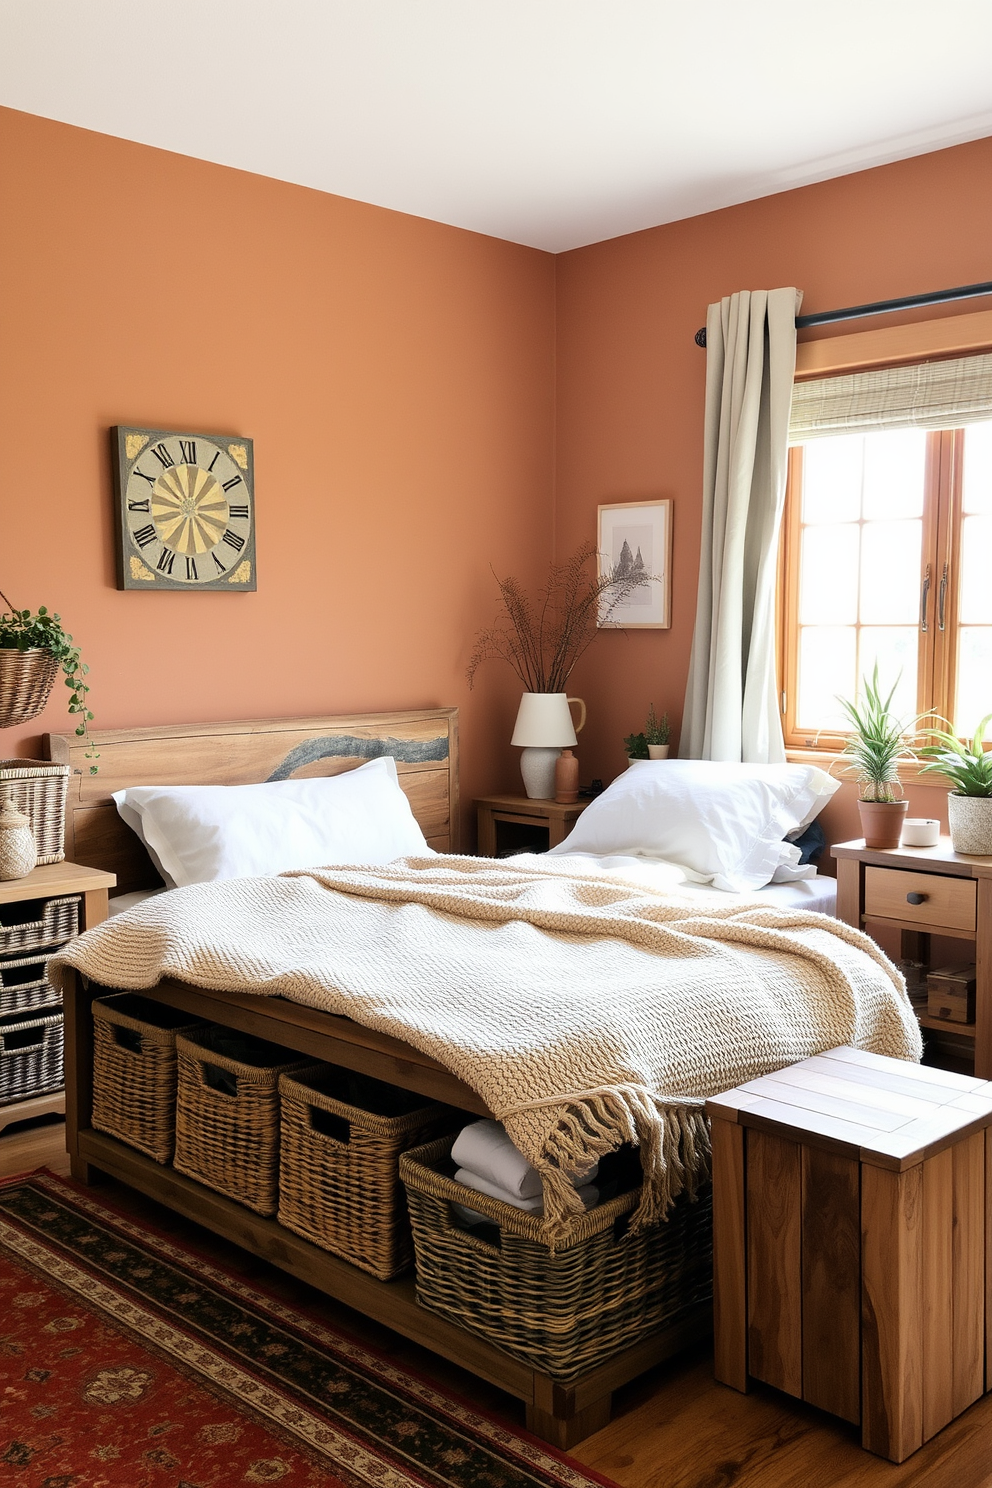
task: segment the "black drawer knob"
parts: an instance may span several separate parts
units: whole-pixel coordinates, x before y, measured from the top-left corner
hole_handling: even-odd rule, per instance
[[[906,895],[907,902],[912,905],[919,905],[925,902],[930,897],[926,894],[917,892],[911,892]]]

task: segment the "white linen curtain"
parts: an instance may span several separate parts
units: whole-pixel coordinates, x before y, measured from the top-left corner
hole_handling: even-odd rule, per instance
[[[742,291],[708,307],[702,540],[697,609],[679,752],[681,757],[747,763],[777,763],[786,760],[779,707],[775,649],[776,562],[787,475],[788,432],[796,353],[795,316],[802,297],[793,287],[765,291]]]

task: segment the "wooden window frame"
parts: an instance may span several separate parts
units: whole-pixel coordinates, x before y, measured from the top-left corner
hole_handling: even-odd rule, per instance
[[[927,630],[919,651],[918,692],[921,713],[932,711],[944,718],[954,718],[962,503],[963,429],[928,432],[920,586],[929,562],[931,573]],[[797,349],[797,380],[992,349],[992,312],[986,312],[807,342]],[[843,750],[847,735],[824,731],[814,736],[797,727],[798,617],[802,483],[802,446],[789,450],[787,489],[780,546],[777,606],[778,671],[783,730],[788,759],[825,763]],[[946,576],[943,631],[938,622],[941,585]],[[919,766],[910,765],[901,772],[906,779],[916,778]],[[936,783],[936,776],[923,776],[925,783]]]

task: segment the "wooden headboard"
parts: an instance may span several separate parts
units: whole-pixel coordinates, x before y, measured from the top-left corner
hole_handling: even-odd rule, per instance
[[[66,814],[65,850],[68,860],[117,873],[118,893],[159,886],[161,881],[142,844],[118,815],[111,792],[137,785],[235,785],[340,774],[378,756],[393,755],[399,779],[429,845],[439,851],[458,850],[458,739],[456,707],[373,714],[94,731],[90,737],[100,753],[98,774],[91,776],[85,742],[72,734],[45,735],[48,758],[71,767]]]

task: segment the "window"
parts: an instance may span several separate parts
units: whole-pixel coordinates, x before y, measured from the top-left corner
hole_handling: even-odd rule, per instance
[[[788,747],[832,747],[845,722],[836,695],[852,697],[877,660],[883,686],[897,685],[895,705],[907,718],[932,711],[952,720],[959,734],[968,734],[992,707],[992,417],[947,429],[919,427],[904,417],[893,428],[856,428],[798,442],[791,450],[783,546],[783,591],[780,612],[780,651],[784,732]],[[860,414],[849,423],[872,421]]]

